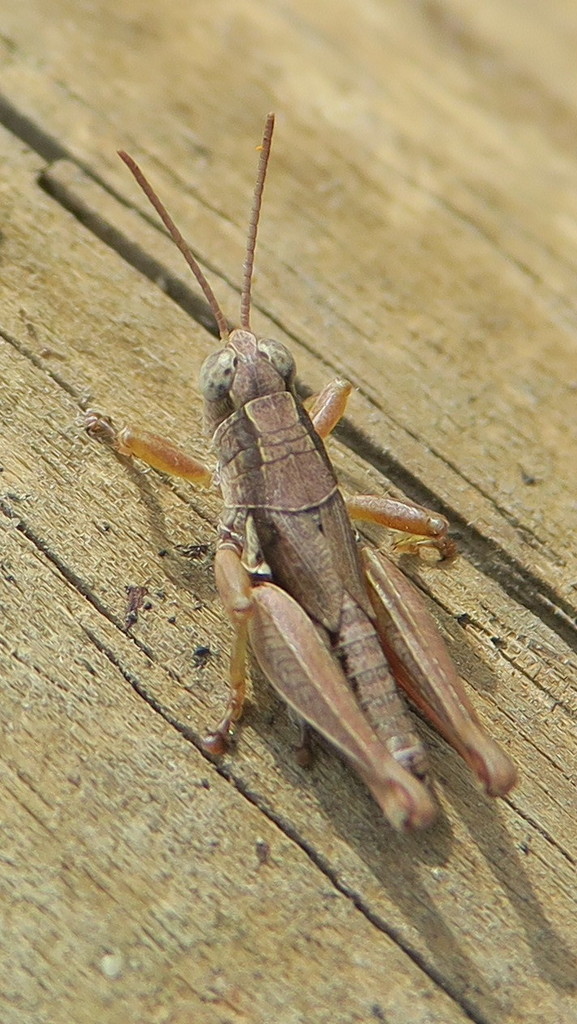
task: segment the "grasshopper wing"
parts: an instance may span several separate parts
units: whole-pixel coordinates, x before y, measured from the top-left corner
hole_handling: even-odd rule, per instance
[[[376,618],[376,627],[397,680],[411,698],[426,714],[439,731],[467,762],[491,796],[505,796],[516,782],[516,769],[506,754],[486,732],[469,700],[462,682],[424,602],[412,584],[392,562],[372,549],[363,548],[362,555]]]
[[[301,606],[283,590],[270,582],[256,587],[252,593],[252,613],[249,623],[250,643],[261,668],[273,686],[289,706],[339,749],[354,766],[366,783],[389,821],[398,829],[424,827],[431,823],[435,815],[435,805],[427,788],[392,757],[366,720],[340,667]]]

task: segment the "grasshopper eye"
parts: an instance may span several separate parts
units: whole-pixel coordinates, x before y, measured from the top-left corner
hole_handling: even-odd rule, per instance
[[[290,385],[294,378],[296,370],[294,358],[285,345],[273,339],[260,339],[258,342],[258,348],[270,361],[281,377]]]
[[[200,388],[205,399],[210,402],[220,400],[228,396],[234,379],[237,362],[237,356],[230,349],[226,348],[208,356],[201,368],[199,380]]]

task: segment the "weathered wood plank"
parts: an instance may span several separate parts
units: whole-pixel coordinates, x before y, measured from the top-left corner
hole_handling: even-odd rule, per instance
[[[541,610],[575,611],[574,506],[564,493],[565,467],[575,460],[575,316],[571,296],[576,257],[573,204],[576,181],[571,139],[575,120],[572,47],[577,32],[574,8],[553,4],[548,13],[491,3],[489,15],[478,15],[476,5],[402,3],[324,6],[215,3],[166,15],[144,0],[121,7],[102,3],[91,19],[55,16],[64,8],[60,1],[30,7],[29,20],[18,9],[6,21],[8,63],[2,74],[3,91],[62,145],[135,202],[134,191],[113,155],[120,139],[153,167],[171,206],[193,226],[197,248],[236,283],[252,169],[241,153],[269,105],[281,111],[281,127],[266,214],[270,227],[261,234],[258,293],[260,304],[334,368],[349,375],[364,392],[356,420],[377,446],[372,458],[394,463],[452,511],[470,537],[489,539],[497,570],[505,574],[510,557],[523,567],[516,592]],[[246,66],[270,68],[265,84],[246,75]],[[549,72],[552,45],[558,47],[554,81]],[[79,119],[67,82],[84,104]],[[532,45],[541,33],[548,46]],[[33,58],[42,44],[42,66]]]
[[[6,991],[25,991],[30,1018],[78,992],[86,1019],[207,1018],[245,1019],[312,1019],[298,980],[315,945],[310,991],[332,1020],[400,1020],[570,1021],[575,977],[575,660],[570,614],[575,605],[575,507],[567,468],[575,463],[574,226],[574,9],[555,3],[544,10],[491,2],[481,8],[450,4],[331,5],[199,4],[169,13],[140,0],[117,8],[104,3],[79,17],[76,4],[5,5],[0,89],[12,107],[12,123],[50,159],[50,166],[2,136],[3,225],[2,262],[3,506],[11,545],[3,596],[6,665],[20,697],[3,710],[22,732],[11,746],[10,858],[25,865],[26,913],[13,903],[23,981]],[[326,751],[305,777],[291,761],[292,732],[277,702],[260,681],[236,753],[218,772],[195,751],[194,742],[222,707],[229,631],[214,596],[209,560],[181,549],[211,542],[218,501],[122,464],[84,438],[75,417],[88,398],[113,413],[147,420],[195,450],[205,451],[194,378],[213,341],[35,185],[35,175],[154,254],[162,267],[184,276],[176,252],[131,209],[141,202],[113,154],[120,143],[140,155],[209,266],[220,298],[233,315],[257,139],[264,111],[272,106],[281,113],[261,238],[255,324],[293,344],[303,379],[316,386],[338,369],[359,384],[350,416],[365,436],[349,433],[349,441],[374,467],[335,443],[333,454],[346,486],[377,489],[392,481],[453,511],[469,554],[448,571],[408,566],[431,595],[483,717],[521,766],[522,782],[507,804],[487,805],[460,764],[428,731],[444,815],[432,833],[408,839],[390,836],[361,785]],[[293,945],[284,949],[285,907],[259,918],[259,900],[279,884],[292,892]],[[128,583],[147,583],[151,603],[128,638],[122,631]],[[282,847],[273,884],[251,851],[271,830]],[[51,884],[41,882],[47,829],[33,823],[49,802]],[[92,880],[55,870],[62,861],[89,866],[97,863]],[[68,153],[123,197],[124,205],[63,157]],[[214,921],[228,885],[240,913]],[[194,957],[202,941],[217,953],[204,974]],[[227,949],[237,958],[239,941],[250,953],[228,973]],[[191,658],[200,645],[213,652],[203,668]],[[334,892],[338,913],[326,916],[324,892]],[[155,920],[173,930],[161,951]],[[46,914],[53,914],[62,946],[51,941]],[[65,780],[85,756],[80,786]],[[110,872],[115,882],[104,904],[100,889]],[[193,821],[200,800],[205,845]],[[246,859],[257,880],[246,896]],[[181,831],[195,852],[179,857]],[[53,754],[68,721],[61,761]],[[134,847],[140,872],[133,894]],[[330,987],[344,978],[348,997]]]
[[[3,431],[8,444],[3,479],[8,525],[20,524],[41,559],[56,567],[94,611],[104,633],[89,625],[89,638],[116,666],[115,680],[131,678],[148,701],[194,740],[223,702],[228,630],[216,601],[206,560],[190,560],[176,545],[211,542],[215,502],[125,466],[84,439],[75,419],[87,392],[152,416],[158,387],[167,391],[160,427],[169,431],[179,409],[188,405],[191,424],[199,414],[198,397],[183,374],[193,372],[211,342],[164,298],[33,186],[36,158],[17,158],[8,139],[4,144],[4,167],[12,158],[12,211],[4,245],[3,307],[12,345],[5,346],[2,379],[9,382]],[[433,739],[434,768],[441,781],[444,818],[432,834],[405,839],[391,837],[362,788],[330,754],[320,753],[316,769],[304,779],[290,757],[291,732],[273,696],[258,685],[259,708],[249,713],[236,756],[225,761],[222,770],[262,811],[324,865],[333,883],[354,895],[366,914],[394,932],[403,947],[416,951],[426,970],[475,1013],[487,1018],[531,1019],[531,1011],[547,1002],[561,1013],[572,931],[571,836],[572,810],[571,765],[561,757],[571,735],[565,707],[559,705],[543,723],[539,718],[546,695],[523,673],[523,648],[513,656],[521,664],[509,669],[509,653],[499,651],[498,686],[487,687],[486,668],[457,636],[457,657],[464,658],[467,677],[478,684],[483,712],[525,770],[525,779],[509,806],[491,807],[478,795],[458,762]],[[462,560],[451,574],[422,569],[426,582],[472,616],[467,631],[484,661],[494,660],[493,633],[519,632],[520,611]],[[526,970],[543,927],[556,959],[541,963],[547,977],[514,1001],[503,975]],[[128,583],[147,583],[154,608],[142,612],[130,643],[122,633]],[[68,629],[55,618],[56,598],[38,590],[46,626],[41,632],[58,649]],[[524,629],[562,658],[560,642],[526,613]],[[150,339],[168,337],[176,376],[156,356]],[[190,666],[195,646],[210,646],[214,653],[205,669]],[[10,618],[12,642],[21,646],[28,625],[22,615]],[[554,750],[546,728],[554,718],[560,747]],[[106,737],[124,733],[122,727],[103,722]],[[234,865],[225,858],[218,867],[227,880]],[[57,840],[76,846],[64,824]],[[106,759],[110,739],[100,738],[100,756]],[[68,690],[74,699],[78,654]],[[214,812],[220,823],[226,818],[217,799]],[[528,939],[519,935],[519,914],[528,930]],[[69,658],[59,656],[58,669],[63,673]],[[51,277],[40,290],[37,281],[46,272]],[[347,455],[347,472],[360,474]],[[134,381],[132,398],[127,395],[127,379]],[[136,770],[129,788],[141,786]],[[180,440],[187,427],[175,422]],[[545,866],[555,874],[553,889]],[[83,750],[74,737],[78,760]],[[203,765],[211,780],[214,768]]]
[[[113,154],[120,138],[153,166],[168,201],[193,229],[198,250],[236,282],[252,168],[242,157],[239,139],[254,138],[264,109],[275,105],[282,117],[267,205],[268,232],[262,231],[258,300],[274,319],[363,389],[356,420],[377,447],[373,454],[416,477],[413,486],[435,494],[471,537],[489,539],[498,570],[505,574],[511,557],[523,568],[516,592],[542,610],[575,613],[575,507],[564,492],[565,467],[576,459],[573,286],[576,255],[573,208],[576,183],[571,139],[576,115],[570,56],[576,31],[574,10],[550,4],[548,13],[492,3],[488,18],[453,4],[323,5],[213,4],[182,8],[170,18],[143,0],[121,7],[102,3],[91,19],[61,18],[62,2],[37,5],[29,21],[16,9],[6,25],[9,60],[0,80],[5,92],[63,146],[135,202],[140,202]],[[265,84],[246,72],[246,65],[271,69]],[[83,103],[81,118],[66,90],[68,84]],[[556,78],[550,76],[550,53],[557,45]],[[548,46],[535,49],[532,43],[542,33]]]
[[[198,752],[136,693],[129,678],[149,679],[156,667],[98,613],[39,550],[36,541],[2,522],[3,624],[19,647],[0,651],[10,684],[3,689],[2,848],[2,1019],[6,1022],[122,1022],[146,1019],[191,1021],[274,1020],[307,1021],[313,1008],[315,1020],[348,1022],[401,1011],[417,1021],[464,1021],[466,1017],[383,932],[376,929],[311,861],[309,855],[208,765]]]

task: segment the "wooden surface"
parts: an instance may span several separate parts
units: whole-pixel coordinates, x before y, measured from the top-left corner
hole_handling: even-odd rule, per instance
[[[0,1018],[8,1024],[340,1022],[531,1024],[574,1021],[577,977],[575,885],[576,781],[575,691],[577,384],[577,8],[566,0],[331,2],[97,2],[4,0],[0,16],[1,360],[0,592],[2,681]],[[433,830],[405,838],[391,833],[365,789],[329,750],[320,749],[309,774],[293,762],[294,730],[279,702],[259,678],[234,755],[215,766],[200,753],[197,740],[223,709],[230,631],[215,595],[210,564],[218,499],[125,463],[85,437],[77,418],[87,404],[154,427],[207,457],[195,378],[213,343],[181,259],[159,232],[114,150],[123,146],[141,160],[198,253],[229,316],[236,316],[243,243],[262,121],[270,108],[279,116],[258,252],[254,315],[256,329],[291,343],[302,379],[314,388],[338,372],[357,387],[332,456],[347,488],[399,490],[448,514],[463,552],[451,569],[405,565],[426,592],[486,725],[517,761],[522,778],[511,798],[494,804],[480,794],[461,763],[425,725],[443,813]],[[126,632],[127,585],[146,585],[150,604]],[[148,278],[177,294],[187,313]]]

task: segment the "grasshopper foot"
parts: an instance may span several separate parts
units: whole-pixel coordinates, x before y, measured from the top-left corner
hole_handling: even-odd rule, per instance
[[[216,756],[222,756],[228,751],[230,744],[234,727],[241,717],[245,701],[244,678],[235,680],[235,688],[230,696],[224,717],[213,731],[209,732],[202,740],[203,750]]]
[[[201,741],[203,750],[208,753],[218,757],[223,756],[228,750],[230,746],[230,737],[224,732],[218,730],[208,733]]]
[[[395,542],[393,546],[395,551],[399,554],[415,555],[428,562],[435,562],[451,560],[458,554],[458,545],[447,535],[443,533],[435,537],[423,535],[401,535]]]
[[[87,409],[83,418],[82,424],[89,436],[109,445],[115,446],[117,442],[117,431],[111,419],[93,408]]]

